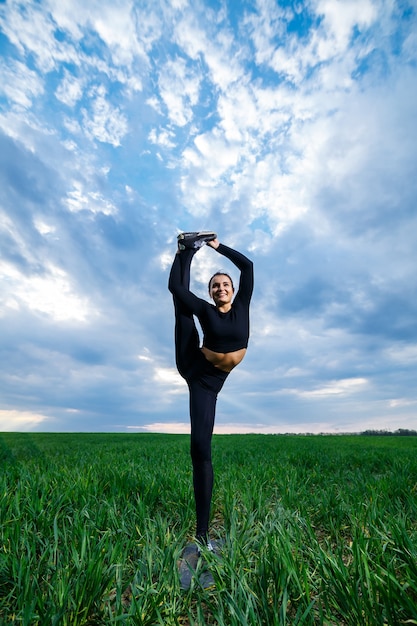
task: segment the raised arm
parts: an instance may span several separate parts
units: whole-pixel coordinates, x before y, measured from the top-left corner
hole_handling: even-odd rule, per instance
[[[236,296],[249,303],[252,295],[254,282],[253,263],[252,261],[241,253],[221,243],[216,239],[207,244],[219,253],[229,259],[240,271],[239,287]]]

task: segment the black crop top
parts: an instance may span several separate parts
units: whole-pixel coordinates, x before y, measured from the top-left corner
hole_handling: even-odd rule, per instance
[[[236,351],[247,347],[249,338],[249,306],[253,290],[253,263],[242,254],[220,243],[216,250],[231,261],[240,271],[240,277],[238,290],[233,300],[231,308],[228,312],[224,313],[218,310],[216,306],[198,297],[180,284],[180,280],[170,280],[170,291],[186,305],[199,320],[204,334],[202,345],[215,352],[224,353]]]

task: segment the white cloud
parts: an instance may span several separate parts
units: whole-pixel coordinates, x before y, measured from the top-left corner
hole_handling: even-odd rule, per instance
[[[136,35],[135,22],[133,18],[131,2],[118,2],[113,4],[103,3],[100,4],[100,10],[95,12],[93,19],[94,28],[102,39],[112,51],[112,56],[113,62],[117,65],[121,65],[130,64],[136,56],[145,56],[143,48]]]
[[[184,434],[190,432],[190,428],[189,424],[184,423],[180,422],[156,422],[154,423],[146,424],[138,426],[127,426],[127,430],[138,430],[146,432],[150,432],[172,434]]]
[[[158,132],[154,127],[150,132],[148,137],[150,142],[153,144],[158,145],[164,148],[172,148],[176,145],[172,138],[175,138],[175,134],[171,131],[167,129],[160,129]]]
[[[0,410],[0,431],[7,432],[32,430],[35,427],[39,426],[41,423],[49,420],[48,416],[28,411],[8,410]]]
[[[376,4],[370,0],[318,0],[316,7],[316,13],[323,16],[324,20],[324,29],[330,39],[326,52],[322,51],[323,55],[320,59],[320,61],[324,60],[336,54],[343,54],[349,46],[353,30],[357,28],[361,30],[371,27],[377,19],[378,15]]]
[[[344,396],[353,394],[363,390],[368,384],[367,379],[363,378],[350,378],[352,379],[337,380],[316,389],[309,391],[291,390],[291,392],[301,397],[310,398],[316,398],[331,397],[336,395],[340,395]]]
[[[22,56],[33,53],[38,69],[44,74],[54,70],[60,62],[72,63],[77,61],[77,55],[71,43],[60,41],[55,36],[56,23],[50,14],[42,6],[32,2],[21,2],[17,1],[6,5],[6,19],[2,20],[2,26],[6,35],[17,48]]]
[[[167,108],[169,118],[174,125],[183,126],[191,121],[193,116],[193,107],[198,101],[200,85],[200,79],[194,68],[188,67],[184,59],[180,58],[167,61],[160,72],[158,82],[161,97]]]
[[[388,358],[396,363],[409,364],[417,363],[417,344],[410,343],[405,345],[398,345],[388,348],[385,352]]]
[[[282,421],[274,424],[267,424],[253,423],[255,424],[229,422],[219,423],[215,423],[213,434],[215,435],[244,434],[259,434],[263,435],[278,434],[297,434],[301,433],[318,434],[322,433],[329,434],[340,434],[344,432],[357,432],[366,428],[381,429],[379,421],[374,421],[368,422],[364,425],[352,424],[346,425],[346,430],[338,424],[334,422],[323,421],[319,422],[299,422],[295,423]],[[127,429],[138,430],[146,432],[173,434],[190,434],[190,427],[189,423],[183,422],[156,422],[137,426],[127,426]]]
[[[71,107],[75,105],[81,98],[83,94],[83,81],[77,78],[71,74],[66,70],[64,70],[64,77],[61,82],[58,86],[55,92],[55,96],[66,105]]]
[[[56,227],[54,225],[46,223],[41,217],[35,217],[34,219],[34,223],[35,227],[41,235],[48,235],[52,234],[56,231]]]
[[[229,143],[222,134],[216,128],[211,132],[199,135],[195,138],[194,143],[202,158],[199,162],[207,173],[209,178],[215,180],[229,169],[237,164],[239,157],[239,147],[237,144]]]
[[[0,64],[0,88],[8,99],[14,104],[26,108],[30,108],[36,98],[43,94],[44,90],[43,82],[37,73],[30,69],[23,63],[14,59],[10,64]]]
[[[276,47],[275,39],[278,41],[286,39],[285,20],[291,17],[292,13],[290,10],[279,5],[272,0],[257,0],[256,7],[256,12],[246,13],[244,21],[245,30],[249,32],[252,41],[255,47],[255,57],[257,64],[261,65],[268,62],[271,58]]]
[[[111,52],[113,64],[121,66],[131,65],[138,56],[143,61],[145,60],[145,52],[160,33],[161,25],[154,12],[150,11],[148,6],[142,10],[134,5],[130,0],[118,0],[114,2],[91,0],[87,3],[82,0],[61,0],[58,4],[52,0],[48,0],[48,7],[55,23],[64,31],[68,32],[76,41],[80,40],[85,32],[90,30],[96,32]]]
[[[417,399],[400,398],[396,398],[389,401],[388,404],[389,407],[395,409],[399,407],[405,407],[417,405]]]
[[[174,36],[177,42],[192,59],[197,60],[201,54],[208,68],[210,79],[215,87],[224,90],[243,77],[244,73],[236,51],[240,50],[240,44],[237,44],[231,33],[224,30],[217,36],[215,28],[211,29],[212,20],[203,21],[204,27],[198,22],[196,16],[189,12],[176,25]],[[209,8],[205,7],[206,13]]]
[[[101,213],[105,215],[113,215],[117,214],[117,207],[114,206],[109,199],[105,197],[99,192],[92,189],[90,191],[86,191],[86,185],[82,182],[78,180],[72,180],[72,189],[68,190],[64,203],[71,212],[76,212],[84,210],[94,214]]]
[[[155,367],[153,378],[156,383],[160,383],[169,387],[181,387],[181,391],[186,392],[186,386],[184,381],[175,368]]]
[[[82,112],[83,113],[84,129],[87,135],[98,140],[98,141],[111,144],[116,147],[120,145],[121,141],[126,134],[128,129],[128,122],[126,117],[117,106],[112,106],[106,98],[106,90],[102,85],[92,89],[90,93],[91,103],[91,112],[84,108]]]
[[[17,310],[26,306],[29,310],[47,315],[52,319],[59,322],[65,321],[88,322],[94,317],[95,312],[86,298],[77,294],[72,285],[69,277],[64,270],[50,264],[46,267],[43,275],[25,275],[7,262],[0,262],[0,276],[4,284],[3,292],[4,303],[0,313],[4,316],[12,310]]]

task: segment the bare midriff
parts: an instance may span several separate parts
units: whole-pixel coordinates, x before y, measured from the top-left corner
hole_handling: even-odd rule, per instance
[[[215,352],[203,346],[201,349],[207,360],[220,369],[226,372],[230,372],[233,368],[241,362],[244,357],[246,353],[246,347],[236,351],[224,353]]]

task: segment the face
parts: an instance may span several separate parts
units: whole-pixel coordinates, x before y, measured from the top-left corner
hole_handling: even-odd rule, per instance
[[[234,291],[230,280],[228,276],[222,274],[218,274],[213,277],[211,281],[210,286],[209,293],[214,302],[216,306],[223,306],[231,303],[233,296]]]

